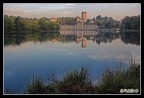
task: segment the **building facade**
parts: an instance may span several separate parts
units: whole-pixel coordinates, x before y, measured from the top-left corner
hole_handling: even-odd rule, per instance
[[[81,19],[78,15],[76,18],[77,23],[78,22],[85,23],[87,22],[87,12],[82,12],[81,17]]]
[[[79,36],[84,35],[82,36],[89,35],[93,35],[91,36],[96,35],[99,33],[97,31],[91,30],[59,30],[60,34],[63,35],[75,35]]]
[[[51,20],[49,21],[53,22],[56,22],[57,20],[57,18],[53,17],[49,19]]]
[[[78,32],[79,31],[83,31],[88,32],[97,31],[98,27],[95,23],[91,23],[87,24],[86,21],[87,23],[87,12],[82,12],[82,17],[81,19],[78,15],[76,18],[76,23],[71,25],[60,25],[60,31],[63,32],[61,31],[73,30]]]
[[[94,24],[89,24],[77,23],[78,24],[70,25],[60,25],[60,30],[97,30],[98,26]]]

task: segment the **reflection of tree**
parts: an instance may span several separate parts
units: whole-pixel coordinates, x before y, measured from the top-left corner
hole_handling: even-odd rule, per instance
[[[76,40],[76,36],[74,35],[62,35],[62,37],[61,41],[64,42],[74,42]]]
[[[98,43],[96,44],[106,43],[110,43],[114,40],[120,37],[121,35],[121,39],[124,43],[129,44],[127,43],[133,44],[140,45],[140,32],[124,32],[116,33],[106,32],[102,32],[96,35],[84,35],[80,37],[79,35],[79,37],[76,35],[59,35],[61,34],[57,31],[41,32],[25,31],[12,31],[8,32],[5,32],[4,37],[4,45],[20,45],[22,43],[29,41],[37,42],[40,41],[38,42],[50,41],[54,42],[58,41],[65,42],[78,42],[76,43],[80,42],[81,40],[80,41],[78,40],[82,38],[84,37],[88,40],[93,40],[91,41]]]
[[[36,42],[40,41],[41,42],[45,41],[49,41],[53,39],[60,40],[60,34],[57,32],[39,32],[25,31],[21,32],[23,31],[16,31],[14,32],[6,32],[4,38],[4,44],[7,45],[20,45],[22,43],[30,41]]]
[[[131,44],[140,45],[140,32],[121,32],[120,34],[121,36],[121,40],[126,44]]]
[[[96,35],[98,36],[95,36],[95,39],[97,44],[104,43],[110,43],[114,40],[118,38],[119,38],[119,34],[117,33],[105,32],[106,33],[103,32]]]
[[[4,44],[7,45],[19,45],[24,42],[25,37],[25,33],[23,32],[20,33],[20,31],[14,31],[10,32],[9,33],[7,32],[5,33],[4,38]]]
[[[60,36],[59,32],[42,32],[41,34],[40,32],[40,36],[39,34],[40,38],[39,41],[42,42],[46,41],[50,41],[54,39],[58,41],[60,41]]]

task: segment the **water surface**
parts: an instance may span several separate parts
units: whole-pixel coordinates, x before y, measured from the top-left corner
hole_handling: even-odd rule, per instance
[[[46,81],[49,75],[56,74],[57,79],[61,79],[64,74],[70,70],[75,69],[79,69],[84,66],[89,69],[90,75],[93,81],[97,81],[101,76],[105,69],[110,68],[117,68],[120,63],[120,59],[123,68],[127,68],[129,65],[129,58],[132,53],[136,63],[140,63],[140,36],[135,33],[113,33],[109,32],[103,33],[98,34],[94,32],[89,34],[82,34],[76,35],[72,33],[68,33],[63,34],[59,33],[51,33],[43,32],[45,33],[26,34],[22,34],[17,33],[10,35],[5,34],[4,38],[4,90],[10,89],[17,93],[21,93],[25,91],[26,86],[33,76],[42,75]]]

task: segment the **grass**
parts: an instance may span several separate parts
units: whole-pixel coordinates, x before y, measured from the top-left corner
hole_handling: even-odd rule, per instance
[[[107,69],[103,74],[102,78],[94,85],[93,84],[90,78],[89,73],[87,69],[83,67],[79,70],[74,70],[69,72],[65,75],[63,76],[62,80],[59,80],[54,77],[53,75],[52,80],[53,81],[46,83],[45,84],[43,80],[41,77],[37,77],[33,79],[32,83],[27,87],[27,93],[32,94],[118,94],[120,93],[120,89],[139,89],[140,91],[140,65],[134,64],[129,69],[125,70],[113,70]]]
[[[98,93],[112,94],[116,94],[120,93],[120,89],[140,89],[140,65],[133,65],[135,66],[131,66],[128,70],[121,70],[123,71],[116,70],[112,70],[114,71],[107,70],[103,75],[101,80],[98,85]]]

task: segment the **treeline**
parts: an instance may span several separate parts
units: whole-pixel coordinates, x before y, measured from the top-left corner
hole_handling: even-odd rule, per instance
[[[35,31],[44,30],[59,30],[59,25],[67,24],[71,25],[69,24],[75,24],[76,22],[76,18],[74,17],[58,17],[56,22],[51,22],[49,18],[43,17],[39,19],[35,18],[25,18],[18,16],[12,16],[4,15],[4,29],[5,31],[20,30],[31,30]],[[120,21],[115,20],[111,17],[106,17],[108,16],[103,17],[100,15],[99,15],[95,18],[91,19],[87,19],[87,23],[91,23],[89,22],[92,21],[101,28],[112,28],[129,29],[140,29],[140,15],[136,16],[130,16],[132,17],[127,16],[125,17]]]
[[[119,28],[120,24],[120,22],[116,20],[115,20],[111,17],[106,17],[108,16],[103,17],[100,15],[99,15],[96,17],[96,24],[101,28]],[[94,21],[95,19],[95,18],[93,19]]]
[[[59,23],[57,22],[52,22],[47,18],[44,17],[39,19],[35,18],[25,18],[18,16],[19,17],[15,16],[12,16],[4,15],[4,29],[5,31],[20,30],[31,30],[35,31],[44,30],[58,30],[59,28]]]
[[[39,19],[35,18],[25,18],[18,16],[12,16],[4,15],[4,29],[5,31],[20,30],[31,30],[35,31],[44,30],[59,30],[59,25],[68,24],[72,24],[76,23],[76,19],[72,17],[61,17],[57,18],[57,21],[55,22],[51,22],[49,18],[43,17]]]
[[[120,28],[123,29],[136,29],[134,30],[139,29],[140,29],[140,15],[136,15],[138,16],[130,16],[132,17],[126,16],[124,17],[121,22]]]
[[[73,17],[58,17],[57,20],[58,23],[62,25],[66,24],[70,25],[71,24],[75,24],[76,23],[76,19]]]
[[[115,20],[111,17],[106,17],[108,16],[103,17],[100,15],[99,14],[96,18],[96,24],[101,28],[115,28],[126,29],[130,29],[139,30],[140,28],[140,15],[135,16],[131,16],[130,18],[130,16],[126,16],[120,21]],[[95,20],[95,18],[92,19]]]

